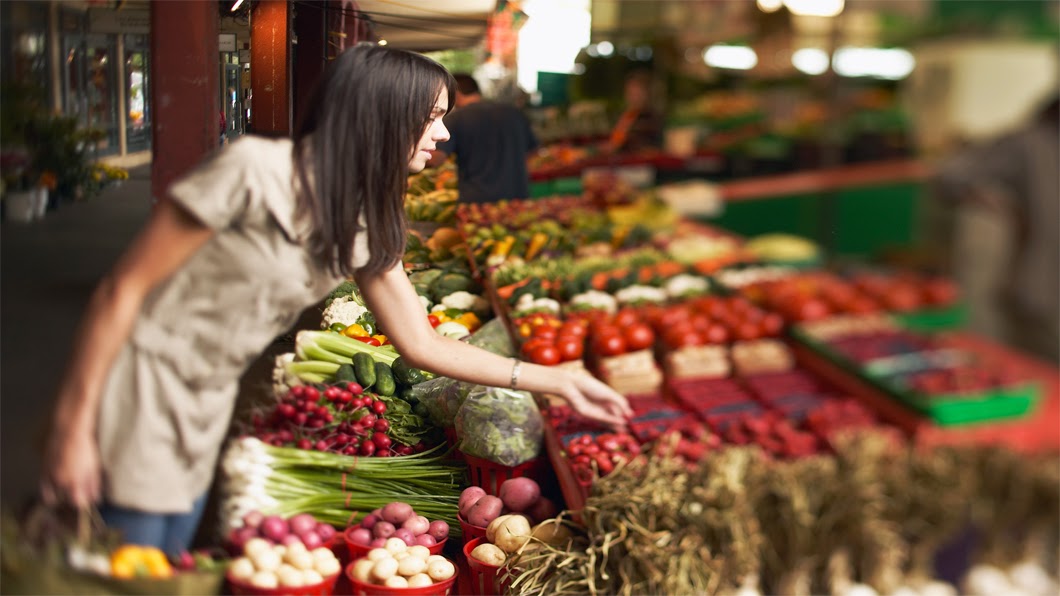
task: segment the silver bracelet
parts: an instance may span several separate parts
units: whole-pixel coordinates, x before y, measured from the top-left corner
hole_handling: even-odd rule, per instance
[[[511,374],[510,384],[510,388],[514,390],[516,389],[518,384],[520,372],[521,365],[521,361],[517,359],[513,358],[513,366]]]

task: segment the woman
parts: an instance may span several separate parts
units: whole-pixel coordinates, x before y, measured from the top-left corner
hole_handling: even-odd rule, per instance
[[[630,412],[624,398],[595,379],[513,361],[435,334],[401,265],[406,236],[403,201],[408,173],[422,170],[436,144],[449,136],[441,120],[452,102],[453,78],[443,67],[421,55],[362,43],[342,54],[326,71],[292,140],[245,137],[217,153],[169,188],[169,200],[160,202],[142,232],[96,290],[88,306],[58,398],[41,481],[42,497],[50,502],[64,499],[79,507],[102,500],[101,512],[107,523],[124,531],[128,541],[177,551],[189,545],[200,518],[218,454],[227,433],[241,373],[274,337],[290,327],[303,309],[318,302],[346,276],[352,275],[381,326],[411,365],[475,383],[559,394],[581,413],[608,424],[621,425]]]

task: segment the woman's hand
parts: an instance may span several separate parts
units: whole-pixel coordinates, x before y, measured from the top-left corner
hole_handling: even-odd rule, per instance
[[[561,395],[575,411],[583,416],[600,422],[619,430],[624,429],[628,420],[632,415],[632,411],[626,398],[604,383],[587,373],[567,373],[571,380]]]
[[[98,446],[91,432],[81,431],[53,433],[47,445],[40,485],[41,496],[46,504],[53,505],[64,502],[79,508],[86,507],[98,501],[101,493],[101,467]]]

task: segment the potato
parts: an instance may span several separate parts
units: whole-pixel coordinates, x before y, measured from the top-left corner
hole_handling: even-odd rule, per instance
[[[535,526],[532,531],[532,537],[552,546],[564,546],[572,536],[572,532],[563,524],[555,520],[548,520]]]
[[[500,498],[490,495],[484,495],[468,510],[467,522],[475,526],[485,527],[500,515],[503,504]]]
[[[470,556],[480,562],[498,567],[503,565],[507,556],[504,551],[495,545],[488,543],[481,543],[477,547],[471,551]]]
[[[519,514],[512,514],[495,526],[493,543],[509,554],[515,553],[530,539],[531,533],[531,527],[529,521],[526,517]]]
[[[486,527],[485,537],[487,542],[494,543],[496,530],[511,514],[505,514],[497,517]]]
[[[530,508],[537,502],[541,495],[540,487],[535,481],[527,477],[516,477],[504,481],[499,488],[499,496],[505,506],[512,511],[521,512]]]
[[[540,497],[537,502],[524,512],[533,522],[539,522],[556,517],[558,513],[558,509],[555,503],[550,499],[546,497]]]
[[[486,495],[485,489],[475,486],[471,486],[464,490],[461,494],[458,501],[458,509],[459,513],[465,520],[469,520],[469,514],[470,510],[480,498]]]

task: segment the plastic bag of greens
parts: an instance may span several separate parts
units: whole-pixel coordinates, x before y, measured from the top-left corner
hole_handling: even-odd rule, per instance
[[[471,389],[477,385],[459,381],[446,377],[437,378],[413,385],[409,401],[415,404],[413,411],[419,415],[428,417],[437,426],[450,429],[454,426],[457,413]]]
[[[470,344],[502,356],[511,357],[516,355],[511,338],[501,318],[494,318],[481,327],[465,341]]]
[[[543,436],[543,420],[534,399],[528,392],[476,385],[467,395],[456,415],[455,421],[459,450],[468,455],[488,460],[504,466],[515,466],[537,457],[540,452]]]

